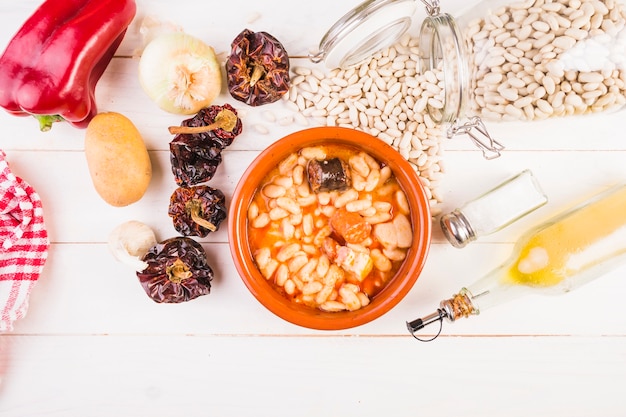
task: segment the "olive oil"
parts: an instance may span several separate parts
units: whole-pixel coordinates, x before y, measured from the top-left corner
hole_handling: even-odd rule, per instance
[[[626,251],[626,186],[600,200],[572,212],[568,215],[536,231],[519,249],[519,255],[509,271],[507,278],[513,283],[538,287],[548,287],[556,285],[571,277],[597,267],[605,261]]]
[[[411,334],[435,321],[441,321],[445,318],[450,321],[478,314],[483,310],[529,293],[548,294],[563,294],[603,275],[626,261],[626,185],[622,185],[599,195],[587,202],[560,215],[525,234],[518,242],[510,259],[505,263],[471,285],[461,289],[458,294],[440,303],[440,307],[434,314],[406,323]]]

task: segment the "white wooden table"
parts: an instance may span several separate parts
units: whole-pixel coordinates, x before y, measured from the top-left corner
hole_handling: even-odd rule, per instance
[[[626,323],[624,267],[569,294],[558,297],[530,296],[487,311],[479,316],[445,325],[441,336],[432,343],[419,343],[406,332],[405,321],[433,312],[438,303],[504,261],[522,232],[563,207],[626,177],[626,144],[622,113],[528,123],[493,124],[490,130],[507,148],[500,158],[487,162],[465,137],[446,141],[442,210],[450,210],[525,168],[533,170],[550,199],[548,205],[504,230],[460,250],[449,246],[435,226],[426,268],[408,296],[388,314],[362,327],[334,332],[309,330],[285,322],[264,309],[249,293],[236,272],[229,252],[226,225],[201,241],[216,272],[211,295],[178,305],[157,305],[146,296],[132,271],[112,258],[106,243],[110,230],[132,218],[152,226],[160,240],[177,235],[167,214],[168,199],[175,186],[170,170],[167,126],[180,123],[183,118],[161,112],[142,91],[137,80],[137,58],[127,58],[139,45],[138,22],[148,14],[174,22],[226,54],[232,39],[244,28],[272,33],[295,55],[316,47],[325,31],[358,0],[304,2],[231,0],[227,2],[139,0],[137,19],[96,89],[100,110],[123,112],[138,126],[148,146],[154,170],[152,182],[142,201],[124,208],[113,208],[99,199],[90,180],[83,151],[84,131],[57,123],[49,133],[39,133],[35,121],[0,112],[0,148],[6,152],[13,171],[27,181],[41,194],[52,245],[44,272],[33,293],[27,317],[17,322],[13,332],[0,335],[0,416],[382,416],[529,416],[626,416]],[[248,163],[269,143],[302,127],[265,123],[259,109],[247,108],[243,126],[264,123],[271,131],[265,136],[247,128],[228,150],[212,184],[230,195]],[[33,0],[0,4],[0,42],[2,48],[40,2]],[[444,10],[454,13],[462,1],[448,1]],[[236,104],[224,89],[218,101]],[[266,109],[282,111],[280,102]],[[425,14],[420,6],[416,25]]]

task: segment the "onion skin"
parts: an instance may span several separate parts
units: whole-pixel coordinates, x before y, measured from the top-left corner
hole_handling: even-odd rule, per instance
[[[172,32],[160,35],[150,41],[143,51],[139,64],[139,81],[144,91],[161,109],[174,114],[195,114],[201,109],[210,105],[221,92],[222,84],[222,73],[214,49],[199,39],[182,32]]]

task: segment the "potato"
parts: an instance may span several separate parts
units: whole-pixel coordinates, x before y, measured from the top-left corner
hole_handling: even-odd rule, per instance
[[[89,124],[86,130],[84,149],[91,178],[96,191],[104,201],[113,206],[120,207],[129,205],[140,200],[147,190],[152,174],[152,167],[146,147],[140,133],[130,119],[121,114],[113,112],[104,112],[95,116]]]

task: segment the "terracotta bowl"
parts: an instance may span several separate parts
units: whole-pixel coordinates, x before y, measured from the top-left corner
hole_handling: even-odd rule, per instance
[[[303,130],[289,135],[275,142],[262,152],[250,165],[241,178],[233,194],[229,210],[229,235],[230,249],[237,269],[244,283],[255,298],[270,311],[288,322],[308,328],[323,330],[338,330],[360,326],[381,316],[397,305],[411,289],[421,273],[430,246],[431,228],[431,220],[428,199],[419,179],[411,165],[395,150],[380,140],[370,135],[353,129],[329,127],[320,127]],[[290,154],[305,147],[326,144],[330,142],[358,148],[368,153],[379,161],[389,165],[408,198],[411,213],[410,218],[414,234],[412,244],[403,263],[397,273],[371,301],[367,306],[355,311],[326,312],[293,302],[273,288],[256,266],[249,245],[247,213],[251,201],[260,183],[269,171]]]

